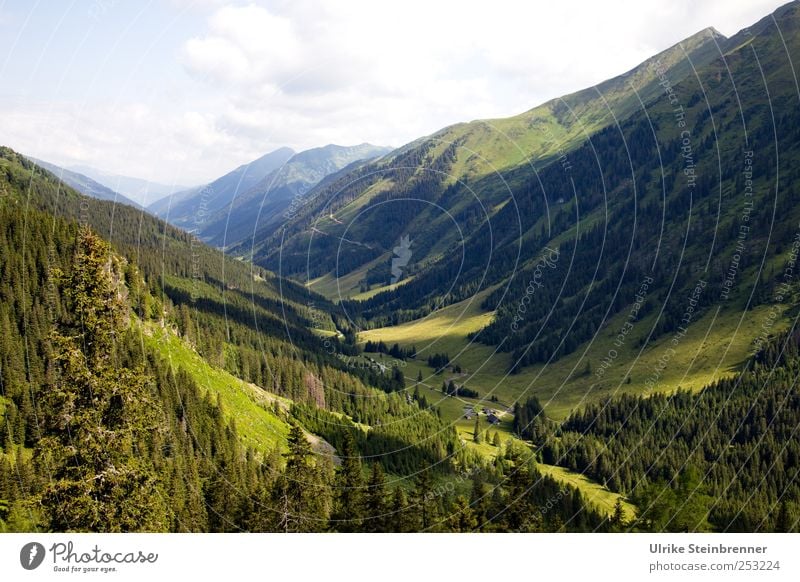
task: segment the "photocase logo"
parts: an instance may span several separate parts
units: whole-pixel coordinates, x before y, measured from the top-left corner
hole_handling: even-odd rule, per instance
[[[45,549],[43,545],[37,542],[30,542],[23,546],[20,552],[20,562],[23,568],[27,570],[33,570],[39,567],[45,558]]]
[[[412,255],[412,251],[410,249],[412,242],[407,234],[400,239],[400,244],[393,249],[394,254],[397,255],[392,259],[391,270],[392,277],[390,282],[393,284],[398,283],[403,274],[403,267],[406,267]]]

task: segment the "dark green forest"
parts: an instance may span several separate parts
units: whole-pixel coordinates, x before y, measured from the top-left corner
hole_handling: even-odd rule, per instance
[[[585,106],[592,122],[582,138],[563,144],[563,155],[473,174],[462,150],[474,135],[466,130],[453,142],[436,141],[452,128],[328,175],[285,222],[271,222],[233,249],[216,249],[142,210],[83,196],[25,157],[0,146],[0,532],[800,532],[800,285],[795,272],[800,241],[800,93],[791,61],[800,62],[800,3],[794,2],[729,39],[715,35],[677,60],[695,58],[697,66],[642,64],[635,74],[651,77],[640,90],[615,78],[622,88],[600,111],[585,91],[545,104],[560,127],[573,131]],[[690,328],[702,316],[772,310],[760,330],[744,329],[747,356],[692,386],[633,387],[630,375],[618,387],[571,398],[559,417],[537,395],[536,377],[507,403],[475,378],[451,348],[381,340],[359,343],[359,332],[418,320],[478,294],[480,325],[458,337],[502,357],[504,379],[521,380],[611,334],[610,319],[628,313],[625,325],[652,322],[635,340],[638,352]],[[361,273],[353,288],[381,292],[334,301],[309,289],[305,282]],[[414,259],[404,270],[402,284],[389,285],[392,248],[408,232],[414,233]],[[339,220],[313,238],[317,223],[354,204],[362,221],[351,231]],[[556,476],[577,472],[616,501],[603,508],[573,482]],[[569,374],[600,378],[596,363],[587,360]],[[519,132],[538,132],[535,118]],[[444,209],[449,220],[437,219],[432,208]],[[342,246],[344,232],[358,243]]]
[[[254,330],[247,316],[223,318],[210,304],[170,294],[164,271],[137,266],[131,258],[143,248],[132,243],[138,226],[128,233],[115,222],[116,247],[90,228],[46,211],[58,207],[48,198],[58,191],[86,208],[99,230],[106,203],[81,198],[8,150],[3,150],[4,197],[0,202],[2,245],[2,397],[3,430],[0,463],[0,516],[4,529],[14,531],[500,531],[590,530],[612,526],[582,500],[581,495],[538,473],[530,455],[510,445],[494,464],[485,464],[462,450],[453,433],[434,412],[400,396],[392,384],[370,386],[371,372],[351,373],[335,367],[337,360],[326,361],[319,338],[309,333],[294,345],[267,325]],[[243,446],[234,421],[225,418],[220,400],[203,394],[190,374],[168,362],[141,340],[147,323],[171,328],[206,358],[295,403],[283,416],[290,429],[287,444],[266,455]],[[342,456],[340,464],[311,450],[309,432],[324,436]],[[258,351],[258,364],[242,365],[242,359],[225,357],[225,351],[245,354]],[[540,516],[535,509],[557,497],[556,507]],[[457,480],[459,488],[441,488],[447,480]],[[118,216],[137,211],[122,207],[113,210]],[[376,427],[365,435],[356,423]]]

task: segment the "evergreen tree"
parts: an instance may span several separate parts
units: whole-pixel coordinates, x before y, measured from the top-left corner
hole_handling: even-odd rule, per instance
[[[41,504],[50,528],[57,531],[96,531],[100,532],[163,531],[168,525],[163,489],[143,448],[151,432],[160,430],[161,412],[152,394],[143,371],[116,366],[115,337],[123,332],[127,317],[122,299],[125,295],[119,261],[111,254],[109,245],[85,227],[80,231],[71,274],[63,279],[63,290],[68,316],[51,334],[53,349],[51,360],[52,378],[43,395],[42,409],[45,414],[45,434],[36,447],[35,457],[39,465],[50,468],[52,477],[41,496]]]
[[[454,500],[448,522],[449,530],[457,532],[472,532],[477,527],[478,523],[475,513],[471,507],[468,500],[464,496],[460,495]]]
[[[276,483],[273,492],[273,506],[277,514],[277,530],[285,532],[308,532],[321,531],[324,527],[327,517],[325,513],[327,492],[324,484],[320,480],[313,461],[311,447],[300,426],[294,423],[288,437],[288,451],[285,455],[287,467]]]
[[[624,531],[627,524],[626,523],[625,513],[621,498],[617,498],[615,504],[613,513],[611,519],[612,528],[616,531]]]
[[[529,463],[523,456],[523,452],[514,447],[508,450],[506,455],[509,462],[504,481],[506,485],[506,501],[502,511],[501,518],[507,529],[513,532],[531,532],[540,530],[540,514],[531,504],[531,491],[534,485],[534,481]]]
[[[790,514],[786,502],[782,501],[780,504],[779,510],[774,531],[780,533],[790,533],[792,530],[792,523]]]
[[[433,481],[430,469],[423,469],[417,474],[413,496],[414,508],[418,518],[417,521],[422,531],[429,531],[436,519],[436,509],[435,496],[433,493]]]
[[[333,527],[340,532],[352,532],[359,531],[364,513],[364,499],[363,482],[360,458],[351,432],[346,432],[342,452],[342,464],[336,476],[335,489],[337,498],[335,504],[335,511],[331,518]]]
[[[403,533],[417,531],[416,522],[409,508],[406,494],[402,487],[396,487],[393,496],[389,518],[389,530],[398,533]]]
[[[373,462],[366,497],[366,507],[363,531],[368,532],[381,532],[386,530],[386,523],[388,519],[387,513],[386,486],[385,477],[379,462]]]

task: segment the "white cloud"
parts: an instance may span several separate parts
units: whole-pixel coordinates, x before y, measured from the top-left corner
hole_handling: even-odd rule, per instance
[[[234,141],[239,134],[250,140],[259,133],[270,142],[282,141],[299,148],[320,145],[327,140],[339,142],[369,141],[397,145],[451,123],[474,118],[509,115],[529,109],[547,99],[588,86],[622,72],[706,26],[714,25],[730,34],[776,7],[775,0],[740,3],[712,0],[701,5],[687,0],[669,3],[623,0],[612,3],[582,2],[521,3],[503,0],[444,2],[409,0],[391,5],[363,0],[331,4],[299,0],[271,6],[225,6],[209,19],[207,32],[184,43],[183,60],[188,71],[218,92],[222,109],[217,114]]]
[[[274,0],[268,4],[222,5],[216,0],[171,0],[178,11],[191,6],[194,14],[205,14],[204,28],[184,40],[176,54],[158,55],[166,61],[176,58],[190,77],[166,84],[155,74],[152,87],[138,87],[138,94],[129,95],[126,87],[119,88],[116,103],[88,95],[88,103],[19,100],[0,106],[0,141],[36,156],[62,163],[84,162],[113,171],[164,181],[200,183],[283,144],[299,149],[332,143],[349,144],[364,142],[396,146],[455,122],[516,114],[558,95],[577,90],[620,73],[691,34],[712,25],[729,35],[775,9],[782,1],[678,0],[673,2],[626,0],[602,3],[576,0],[549,2],[407,0],[403,2]]]
[[[238,8],[226,7],[219,10],[209,20],[209,35],[201,38],[193,38],[186,42],[184,50],[186,64],[191,70],[218,81],[241,85],[249,85],[262,79],[288,80],[300,64],[295,57],[299,55],[298,39],[289,19],[270,14],[267,10],[253,6]]]
[[[249,141],[241,136],[234,137],[220,125],[217,116],[199,111],[189,111],[173,114],[139,103],[120,105],[26,102],[6,104],[0,108],[0,143],[6,144],[23,153],[62,165],[88,164],[110,172],[141,177],[165,183],[192,185],[230,170],[234,160],[249,160],[263,153],[262,147],[279,147],[280,144],[266,144],[260,139]]]

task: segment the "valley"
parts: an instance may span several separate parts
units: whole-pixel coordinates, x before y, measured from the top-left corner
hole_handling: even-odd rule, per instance
[[[198,187],[167,185],[81,167],[68,168],[0,148],[0,532],[797,532],[800,521],[800,387],[800,283],[796,273],[800,241],[800,91],[793,65],[800,61],[800,2],[795,0],[730,37],[707,27],[606,81],[546,102],[511,117],[453,124],[394,149],[365,143],[306,148],[278,147]]]

